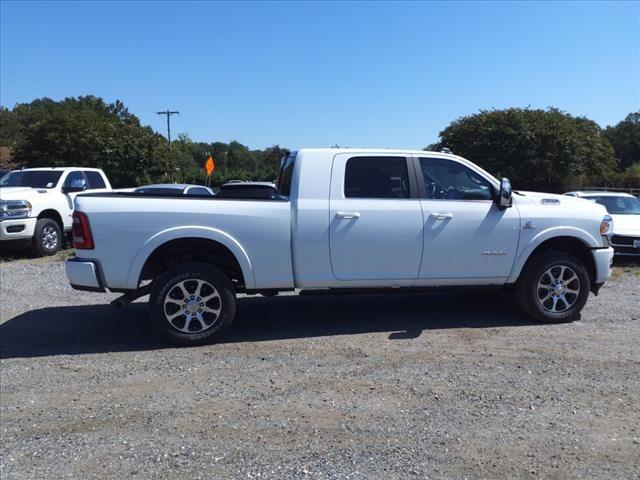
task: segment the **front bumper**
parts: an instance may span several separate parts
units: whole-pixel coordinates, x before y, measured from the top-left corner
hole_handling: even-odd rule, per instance
[[[605,282],[607,278],[609,278],[611,274],[612,265],[614,253],[614,249],[610,247],[604,248],[593,249],[592,252],[595,268],[593,284],[601,284]]]
[[[640,235],[620,235],[614,234],[611,238],[610,242],[615,252],[614,254],[617,256],[640,257]]]
[[[92,261],[73,258],[65,262],[65,269],[67,278],[74,289],[78,290],[87,291],[104,292],[106,291],[102,280],[98,264]]]
[[[24,218],[22,219],[3,219],[0,223],[0,241],[19,240],[28,240],[32,238],[34,234],[37,218]]]

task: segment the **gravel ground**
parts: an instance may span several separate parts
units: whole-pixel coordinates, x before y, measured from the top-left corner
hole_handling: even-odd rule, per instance
[[[192,478],[600,478],[623,479],[640,478],[640,270],[620,271],[587,305],[579,322],[559,325],[537,325],[518,313],[505,293],[314,297],[290,295],[279,298],[240,298],[237,321],[223,344],[187,349],[170,348],[148,331],[145,303],[136,303],[120,311],[106,305],[113,295],[74,292],[67,284],[60,260],[18,260],[0,264],[1,479],[68,478]]]

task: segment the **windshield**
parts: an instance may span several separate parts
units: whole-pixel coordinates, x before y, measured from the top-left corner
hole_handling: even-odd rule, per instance
[[[602,205],[606,208],[609,214],[640,214],[640,200],[634,197],[602,196],[590,196],[586,198]]]
[[[12,171],[0,178],[0,187],[21,187],[44,188],[55,188],[63,172],[59,171],[24,170],[23,170],[24,171]]]

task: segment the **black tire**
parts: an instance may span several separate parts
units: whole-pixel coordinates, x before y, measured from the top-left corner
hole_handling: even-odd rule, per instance
[[[63,240],[62,235],[62,231],[59,224],[55,220],[48,218],[43,218],[38,220],[37,220],[30,248],[33,255],[40,257],[53,255],[59,251]]]
[[[558,323],[569,322],[580,318],[580,312],[588,299],[590,288],[590,276],[582,261],[572,255],[563,252],[547,251],[539,254],[528,261],[519,278],[515,290],[516,300],[519,307],[525,314],[539,321],[547,323]],[[552,287],[555,283],[560,283],[557,290]],[[576,290],[578,293],[568,293]]]
[[[151,323],[155,330],[166,339],[175,344],[183,346],[192,346],[212,343],[221,337],[224,332],[233,322],[236,309],[235,292],[230,280],[222,271],[207,263],[188,263],[169,270],[154,281],[149,303]],[[186,289],[189,297],[184,297],[183,293]],[[214,295],[210,300],[205,300],[209,295]],[[216,310],[220,310],[218,314],[211,313]]]

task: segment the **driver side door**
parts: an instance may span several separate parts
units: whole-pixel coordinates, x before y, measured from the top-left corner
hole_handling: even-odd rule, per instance
[[[422,156],[414,156],[421,196],[424,224],[424,246],[419,278],[426,279],[465,279],[467,284],[474,279],[505,278],[510,275],[517,249],[520,227],[520,219],[516,207],[501,209],[494,203],[495,187],[481,173],[454,159]],[[487,283],[480,279],[477,283]]]
[[[71,228],[72,219],[72,215],[74,207],[74,200],[78,193],[82,193],[82,191],[69,192],[65,192],[65,188],[76,187],[82,185],[86,188],[87,182],[81,170],[75,170],[68,173],[63,182],[61,187],[66,203],[65,214],[63,217],[64,228],[67,229]]]

